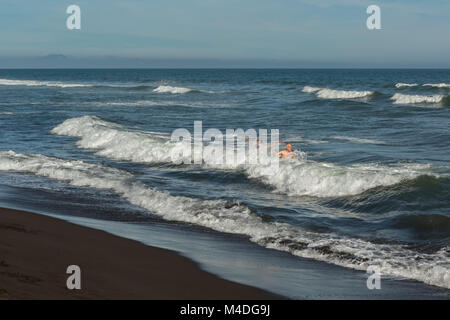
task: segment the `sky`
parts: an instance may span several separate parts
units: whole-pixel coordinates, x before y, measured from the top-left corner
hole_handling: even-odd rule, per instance
[[[444,0],[282,0],[129,0],[125,1],[109,0],[0,0],[0,67],[171,67],[262,67],[325,68],[329,67],[450,68],[450,0]],[[81,30],[70,30],[66,28],[67,7],[74,4],[81,8]],[[381,30],[367,30],[367,7],[373,4],[381,8]]]

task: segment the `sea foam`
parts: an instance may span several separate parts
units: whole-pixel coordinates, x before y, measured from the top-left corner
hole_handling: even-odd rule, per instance
[[[431,95],[427,96],[421,95],[412,95],[396,93],[395,95],[390,98],[395,102],[392,103],[397,104],[438,104],[442,102],[445,97],[444,95]]]
[[[336,90],[332,89],[315,87],[305,86],[302,90],[302,92],[307,93],[315,93],[318,98],[327,99],[354,99],[365,98],[369,97],[374,94],[374,91],[354,91]]]
[[[413,251],[407,245],[374,243],[361,239],[330,233],[317,233],[306,230],[299,226],[290,225],[286,223],[268,221],[245,205],[237,202],[232,203],[221,200],[205,200],[171,195],[152,188],[136,180],[132,174],[123,170],[99,164],[93,164],[80,161],[72,161],[36,154],[29,155],[16,153],[12,151],[0,151],[0,171],[28,173],[65,182],[74,186],[110,190],[123,197],[131,203],[167,220],[191,223],[222,232],[245,235],[252,241],[262,246],[288,252],[296,256],[314,259],[346,267],[365,271],[370,266],[379,266],[382,274],[411,278],[433,285],[450,288],[450,263],[448,257],[448,250],[447,246],[432,254]]]
[[[54,82],[48,81],[26,80],[19,80],[1,79],[0,77],[0,85],[11,86],[36,86],[57,87],[65,88],[76,87],[90,87],[95,86],[92,84],[80,84],[76,83]]]
[[[415,83],[414,84],[404,83],[403,83],[398,83],[394,86],[398,88],[409,87],[414,87],[419,85]]]
[[[378,164],[343,166],[309,160],[305,160],[302,154],[297,154],[297,159],[291,160],[283,160],[278,163],[269,162],[265,164],[246,164],[245,159],[237,158],[231,163],[223,163],[223,159],[216,158],[220,153],[210,152],[205,158],[204,166],[218,169],[242,171],[248,178],[257,180],[274,189],[274,191],[294,196],[335,197],[355,195],[376,187],[393,185],[408,179],[413,179],[423,174],[431,174],[427,165],[402,164],[397,166],[382,166]],[[106,121],[94,116],[85,116],[66,120],[51,131],[55,134],[71,136],[80,138],[77,144],[81,148],[95,150],[97,155],[117,160],[122,160],[141,163],[167,163],[176,164],[180,162],[191,163],[191,143],[171,142],[168,138],[140,131],[132,131],[120,125]],[[177,157],[181,149],[181,155]]]
[[[153,90],[154,92],[163,93],[182,94],[188,93],[192,91],[192,89],[181,87],[176,87],[164,85],[162,85]]]
[[[427,86],[441,88],[450,88],[450,84],[442,83],[433,84],[431,83],[426,83],[428,84],[424,84],[423,86]]]

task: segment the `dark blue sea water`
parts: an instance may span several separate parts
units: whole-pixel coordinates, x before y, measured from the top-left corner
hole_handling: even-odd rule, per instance
[[[136,222],[164,220],[197,228],[242,235],[260,246],[288,252],[295,256],[323,261],[352,269],[365,270],[370,266],[378,266],[383,274],[416,280],[439,287],[450,288],[450,70],[0,70],[0,185],[25,191],[9,195],[20,206],[63,211],[73,205],[87,206],[89,202],[96,203],[95,210],[78,211],[81,216]],[[175,145],[169,138],[174,129],[183,128],[193,132],[194,121],[203,121],[203,129],[279,129],[282,149],[289,142],[296,152],[296,159],[281,160],[278,166],[259,164],[239,164],[228,166],[206,164],[177,164],[170,158]],[[47,202],[33,198],[30,194],[48,194],[54,200]],[[2,193],[4,202],[8,193]]]

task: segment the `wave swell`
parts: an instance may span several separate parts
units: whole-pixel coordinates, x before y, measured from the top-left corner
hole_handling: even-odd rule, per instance
[[[300,227],[278,222],[268,222],[244,205],[239,203],[232,203],[221,200],[204,200],[170,195],[147,186],[135,180],[134,176],[126,171],[97,164],[92,164],[81,161],[70,161],[37,154],[31,155],[20,154],[12,151],[1,151],[0,156],[0,171],[28,173],[65,182],[76,187],[85,187],[110,190],[123,197],[132,204],[143,208],[167,220],[192,223],[222,232],[246,235],[252,241],[262,246],[288,252],[301,257],[305,257],[359,270],[366,270],[368,266],[376,265],[380,267],[382,273],[390,275],[415,279],[433,285],[450,288],[450,250],[446,247],[432,254],[417,252],[405,245],[372,243],[364,240],[331,234],[309,232]]]
[[[302,90],[302,92],[307,93],[314,93],[318,98],[327,99],[355,99],[366,98],[371,96],[376,92],[372,91],[353,91],[337,90],[325,88],[322,88],[306,86]]]
[[[388,166],[374,164],[343,166],[304,159],[301,153],[297,153],[297,159],[263,164],[247,164],[244,159],[237,158],[235,162],[223,164],[220,153],[209,152],[204,156],[205,162],[203,166],[226,170],[238,170],[251,179],[255,179],[273,188],[277,192],[294,196],[335,197],[355,195],[376,187],[393,185],[426,174],[433,174],[428,165],[412,164],[403,164]],[[67,120],[53,129],[51,133],[79,138],[77,144],[80,148],[95,150],[97,155],[116,160],[155,164],[160,163],[177,164],[183,161],[191,164],[191,143],[171,142],[168,138],[145,132],[137,131],[131,131],[120,125],[106,121],[94,116],[85,116]],[[174,154],[178,155],[180,150],[184,151],[178,159]]]

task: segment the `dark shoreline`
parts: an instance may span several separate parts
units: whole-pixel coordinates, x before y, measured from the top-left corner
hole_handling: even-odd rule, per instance
[[[176,300],[189,299],[259,299],[283,299],[280,296],[255,288],[222,279],[200,269],[196,263],[169,250],[148,246],[135,241],[114,236],[106,232],[76,225],[55,218],[22,211],[0,208],[0,299],[172,299]],[[79,265],[81,269],[82,289],[73,291],[66,288],[67,277],[66,270],[69,265]]]

